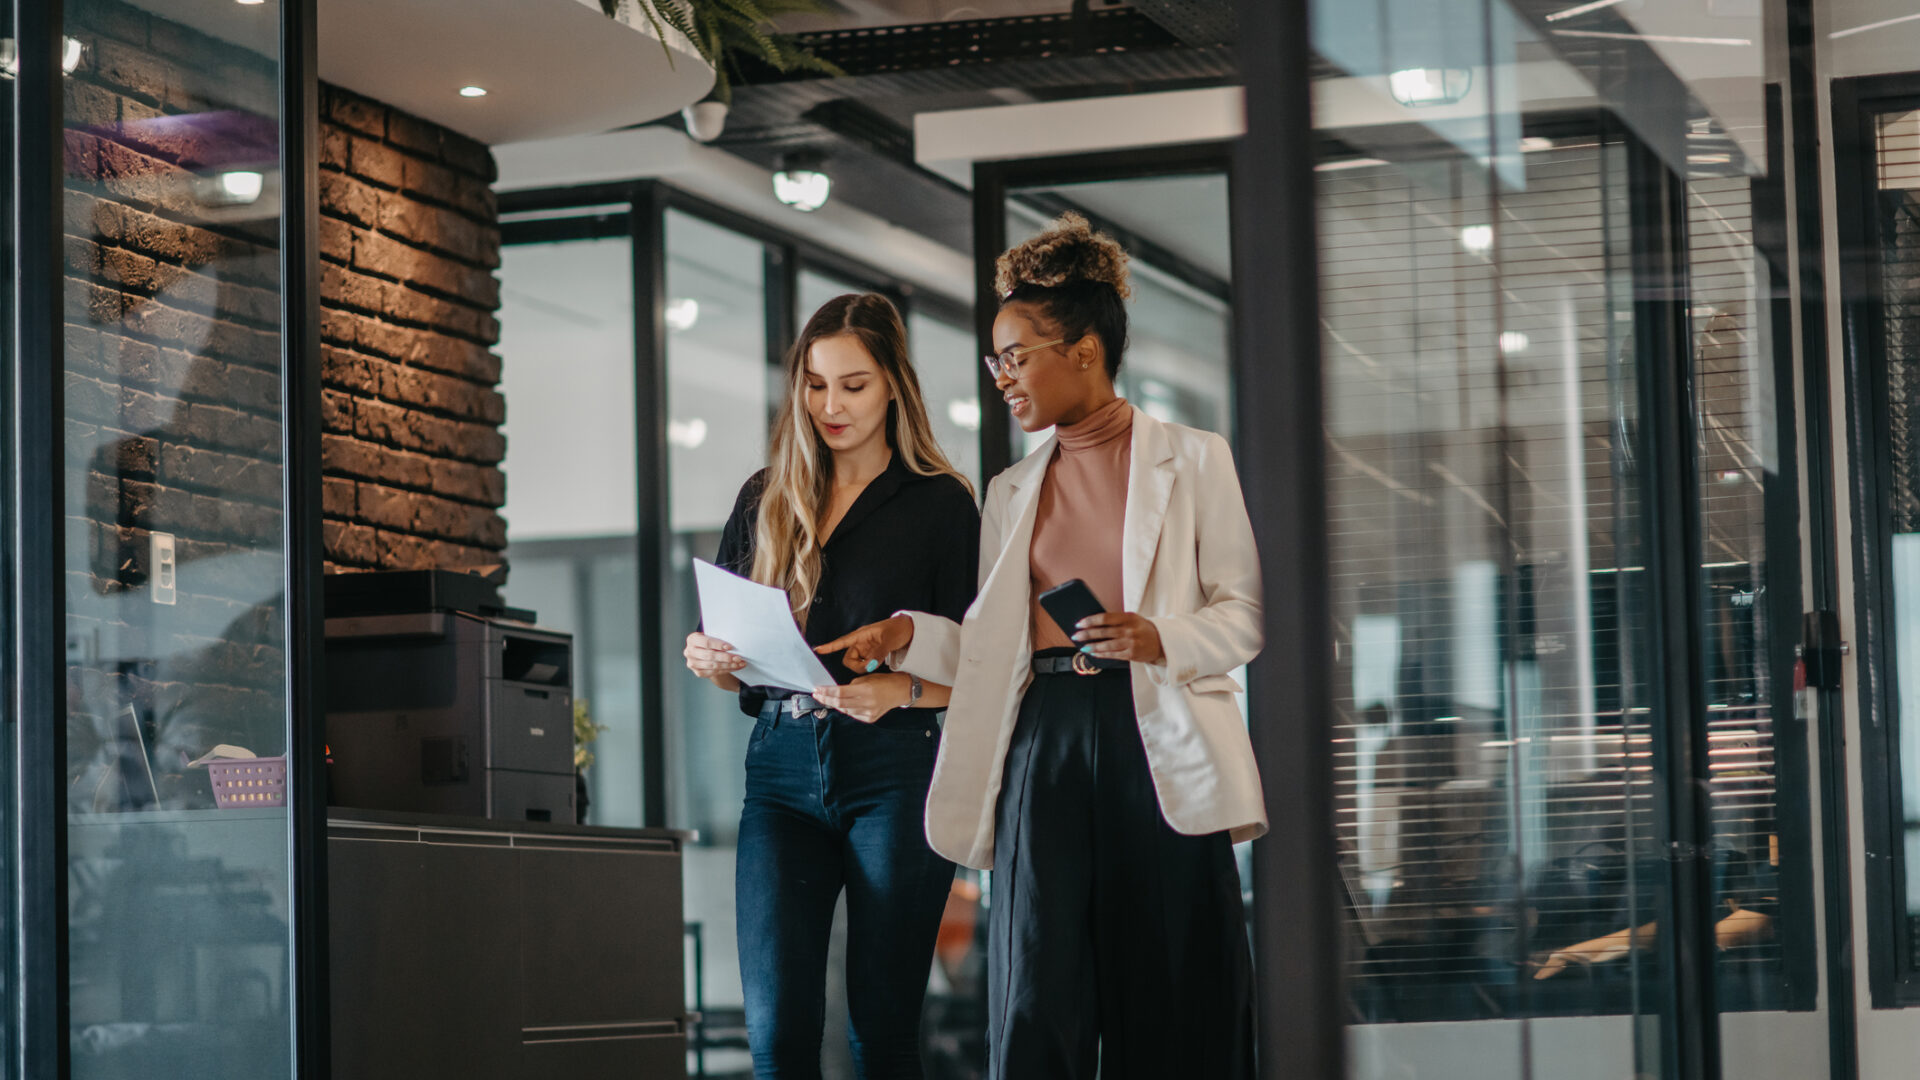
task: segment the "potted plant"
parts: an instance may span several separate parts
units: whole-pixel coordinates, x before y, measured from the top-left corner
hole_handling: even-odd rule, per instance
[[[585,823],[590,800],[585,779],[585,770],[593,764],[594,756],[590,746],[608,726],[596,723],[592,720],[588,701],[582,697],[574,700],[572,726],[574,751],[573,757],[576,774],[576,823]]]
[[[737,59],[743,56],[757,60],[780,72],[809,71],[836,77],[845,73],[776,29],[772,18],[782,15],[827,13],[835,9],[827,0],[599,0],[608,16],[620,19],[623,10],[637,9],[661,38],[671,64],[674,54],[665,44],[668,27],[683,34],[715,72],[715,85],[704,100],[681,110],[689,134],[698,141],[709,142],[720,136],[731,101],[733,80],[740,74]]]

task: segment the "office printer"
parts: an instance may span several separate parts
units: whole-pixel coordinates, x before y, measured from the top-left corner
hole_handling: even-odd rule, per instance
[[[533,613],[507,608],[493,583],[477,575],[435,570],[338,574],[326,577],[326,682],[329,803],[336,806],[470,816],[513,821],[574,822],[571,635],[536,628]]]

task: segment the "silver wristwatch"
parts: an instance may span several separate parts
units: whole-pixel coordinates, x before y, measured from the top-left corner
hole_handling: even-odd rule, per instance
[[[918,676],[909,673],[910,687],[910,694],[909,701],[905,707],[910,708],[916,707],[924,692],[924,684]]]

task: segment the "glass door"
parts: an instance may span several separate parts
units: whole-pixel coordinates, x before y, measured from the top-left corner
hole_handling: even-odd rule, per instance
[[[288,795],[289,722],[283,445],[281,252],[283,192],[300,188],[281,173],[281,4],[213,5],[186,0],[70,0],[64,5],[65,461],[63,504],[66,617],[65,774],[70,1042],[74,1077],[189,1075],[213,1078],[290,1076],[294,1058]]]
[[[1581,5],[1479,0],[1316,6],[1315,49],[1329,66],[1315,81],[1321,317],[1335,671],[1335,819],[1346,920],[1352,1076],[1828,1076],[1816,899],[1824,858],[1810,818],[1820,786],[1816,740],[1792,692],[1803,589],[1792,350],[1784,338],[1796,279],[1788,258],[1782,121],[1766,109],[1769,74],[1784,70],[1779,5]]]

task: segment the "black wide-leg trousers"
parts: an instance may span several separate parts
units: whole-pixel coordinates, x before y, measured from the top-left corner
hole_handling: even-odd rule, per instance
[[[1035,676],[1024,697],[1007,756],[997,808],[989,928],[989,1048],[992,1080],[1102,1080],[1240,1080],[1254,1076],[1252,980],[1238,874],[1226,833],[1192,836],[1176,833],[1161,816],[1139,731],[1127,671]]]

